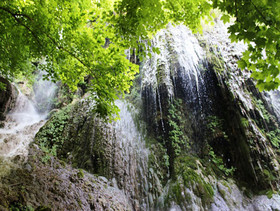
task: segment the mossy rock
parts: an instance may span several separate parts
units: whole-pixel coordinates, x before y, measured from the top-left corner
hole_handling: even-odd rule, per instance
[[[203,173],[204,171],[203,167],[200,163],[199,159],[193,156],[187,155],[179,157],[175,160],[175,175],[167,196],[165,201],[168,205],[172,200],[182,207],[183,207],[183,204],[188,204],[191,200],[190,196],[184,191],[187,189],[192,190],[197,197],[201,199],[202,205],[206,208],[210,206],[213,201],[214,191],[211,184],[208,181]]]

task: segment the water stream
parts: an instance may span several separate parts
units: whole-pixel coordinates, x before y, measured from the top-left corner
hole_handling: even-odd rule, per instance
[[[15,107],[7,114],[5,122],[3,128],[0,128],[0,165],[2,165],[0,175],[7,173],[9,169],[17,163],[21,163],[27,159],[28,151],[28,147],[30,143],[33,139],[38,130],[44,125],[46,117],[48,112],[50,108],[49,104],[43,112],[39,112],[38,105],[39,101],[36,99],[40,99],[40,101],[51,101],[55,93],[56,89],[56,85],[48,81],[41,80],[43,75],[40,74],[37,79],[36,85],[37,89],[34,89],[35,100],[31,100],[21,92],[19,88],[18,89],[19,94],[16,100]]]

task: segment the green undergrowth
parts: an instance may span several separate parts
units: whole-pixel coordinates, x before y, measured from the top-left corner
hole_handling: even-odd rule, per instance
[[[266,135],[270,141],[273,146],[279,149],[280,147],[280,129],[276,129],[276,130],[268,132],[267,134],[266,132]]]
[[[168,194],[165,199],[165,203],[170,203],[174,201],[182,207],[185,204],[190,204],[191,196],[187,190],[187,189],[192,190],[195,195],[200,198],[202,203],[203,207],[209,207],[213,201],[214,191],[212,185],[210,184],[206,169],[202,165],[199,158],[192,156],[184,155],[186,156],[179,156],[175,161],[175,171],[176,177],[170,186]]]
[[[215,153],[211,147],[209,147],[209,151],[208,156],[209,154],[209,160],[210,160],[213,165],[214,163],[214,168],[217,168],[219,170],[220,174],[224,174],[226,176],[233,176],[234,173],[236,169],[235,167],[227,168],[224,163],[223,159],[215,154]]]
[[[209,136],[210,135],[213,137],[222,137],[227,140],[228,138],[228,136],[224,130],[224,120],[214,115],[210,116],[209,116],[206,118],[207,124],[206,126],[209,132]]]
[[[65,137],[63,135],[64,128],[66,125],[69,118],[69,114],[71,109],[71,105],[68,105],[54,114],[46,124],[40,130],[36,135],[35,139],[42,151],[45,152],[45,156],[41,158],[43,162],[47,162],[52,156],[56,156],[58,151],[64,142]]]
[[[272,145],[274,147],[278,149],[280,149],[280,129],[278,129],[274,122],[275,122],[275,117],[272,116],[267,110],[262,100],[254,98],[253,101],[256,107],[261,113],[263,120],[266,123],[263,123],[259,120],[256,121],[256,122],[260,129],[259,129],[262,134],[265,135]]]
[[[185,151],[190,148],[190,143],[189,139],[186,134],[185,130],[186,120],[183,118],[184,116],[182,109],[183,105],[181,98],[177,100],[174,100],[173,104],[170,104],[168,111],[168,116],[169,134],[168,132],[169,138],[169,142],[171,142],[171,146],[172,152],[174,154],[174,158],[180,155],[182,150]]]
[[[167,150],[165,149],[161,143],[152,143],[154,144],[150,144],[149,149],[153,152],[149,154],[148,166],[153,169],[156,170],[157,177],[158,177],[163,185],[165,185],[165,184],[169,178],[169,165],[170,167],[169,155],[167,154]]]

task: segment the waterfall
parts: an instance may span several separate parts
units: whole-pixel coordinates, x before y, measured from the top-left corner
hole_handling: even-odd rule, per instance
[[[42,113],[37,108],[38,103],[39,103],[36,99],[39,99],[43,101],[50,101],[54,95],[54,90],[55,84],[45,81],[39,80],[34,91],[35,95],[35,99],[34,101],[31,100],[26,96],[18,89],[19,94],[16,100],[15,107],[8,114],[3,128],[0,129],[0,161],[6,162],[7,164],[1,163],[1,165],[5,166],[6,170],[10,168],[11,165],[13,165],[11,161],[23,161],[27,158],[28,152],[28,147],[30,142],[31,142],[41,126],[45,123],[46,116],[49,110],[46,110]],[[3,167],[2,172],[6,172]],[[7,163],[11,163],[8,166]],[[49,109],[50,107],[46,107]]]
[[[279,169],[270,140],[265,136],[271,132],[274,136],[278,127],[273,121],[270,122],[272,129],[268,130],[265,122],[262,118],[261,113],[271,111],[263,111],[269,102],[279,120],[280,115],[279,96],[279,91],[268,92],[269,100],[265,101],[264,94],[259,92],[250,76],[250,71],[241,71],[238,67],[237,63],[246,47],[245,43],[231,43],[226,26],[219,21],[212,30],[205,31],[203,35],[194,35],[183,25],[178,26],[168,25],[167,29],[161,30],[152,41],[152,47],[158,47],[161,53],[150,52],[151,56],[146,58],[140,70],[142,78],[141,89],[141,96],[143,101],[144,117],[147,124],[148,133],[166,148],[170,163],[177,159],[172,160],[173,144],[170,134],[173,129],[169,121],[170,116],[168,108],[176,100],[181,100],[182,106],[176,110],[185,123],[183,129],[190,142],[190,152],[203,157],[207,157],[207,151],[202,151],[208,147],[212,148],[216,156],[221,158],[225,168],[236,168],[238,180],[247,182],[251,184],[253,180],[262,188],[263,173],[262,168],[267,168],[273,172],[273,168]],[[190,203],[186,200],[179,201],[181,208],[176,208],[178,201],[173,206],[171,202],[168,206],[175,210],[196,210],[201,209],[200,198],[193,190],[185,189],[183,184],[178,190],[178,194],[183,198],[187,195],[194,201]],[[231,204],[233,195],[242,195],[243,198],[238,201],[237,209],[245,208],[241,205],[246,199],[236,186],[236,192],[226,199],[219,196],[216,186],[212,180],[212,186],[215,190],[212,210],[230,210],[236,206]],[[165,184],[163,193],[159,200],[159,204],[163,204],[167,195],[172,195],[175,181]],[[256,102],[262,102],[264,106],[256,106]],[[260,156],[261,153],[266,154],[265,158]],[[174,121],[179,125],[179,118]],[[201,176],[207,180],[207,175]],[[188,157],[189,151],[185,150]],[[177,184],[181,185],[178,178]],[[254,149],[260,150],[255,153]],[[272,200],[266,203],[271,204]],[[179,199],[177,195],[175,201]],[[159,208],[164,208],[166,204]]]
[[[279,123],[280,121],[280,91],[279,89],[277,90],[267,92],[267,98],[268,102],[271,102],[271,105],[273,109],[278,120]]]
[[[167,88],[169,97],[172,98],[174,95],[174,79],[180,75],[184,77],[184,89],[189,90],[190,94],[195,98],[199,98],[199,92],[204,83],[203,79],[201,76],[201,67],[203,58],[205,54],[195,37],[187,27],[183,25],[175,26],[169,24],[166,30],[161,30],[152,41],[152,47],[157,47],[160,51],[160,55],[151,51],[151,58],[148,57],[144,63],[142,69],[143,78],[142,83],[142,89],[148,86],[152,86],[154,89],[164,83]]]
[[[53,100],[57,91],[57,85],[50,80],[45,80],[43,76],[47,74],[43,71],[40,71],[36,78],[37,79],[35,83],[34,84],[34,89],[33,87],[34,93],[34,99],[36,106],[37,110],[41,113],[46,115],[52,108],[53,104]]]
[[[203,117],[207,112],[210,113],[212,109],[212,104],[207,91],[212,82],[208,83],[210,73],[207,70],[206,54],[204,50],[200,45],[198,40],[186,26],[182,25],[175,26],[171,24],[169,24],[166,29],[160,31],[151,42],[153,47],[159,48],[160,52],[161,53],[151,52],[151,57],[147,57],[141,68],[142,80],[141,86],[143,103],[146,115],[145,118],[151,128],[155,128],[157,135],[168,134],[168,128],[167,117],[169,104],[174,100],[181,99],[183,102],[184,107],[190,111],[189,119],[194,122],[195,125],[200,125]],[[199,126],[196,126],[195,134],[201,134]]]
[[[142,210],[149,210],[149,205],[147,197],[148,195],[148,184],[147,177],[148,171],[147,166],[149,152],[145,145],[144,136],[138,130],[135,124],[135,120],[133,118],[132,113],[135,112],[135,108],[131,105],[122,101],[117,101],[116,104],[120,110],[120,120],[116,121],[114,128],[116,145],[118,145],[115,150],[119,148],[115,155],[115,171],[119,173],[121,169],[125,172],[117,175],[117,181],[123,184],[126,194],[131,197],[135,207],[141,207]]]
[[[9,157],[13,157],[20,154],[27,154],[26,147],[29,144],[27,140],[34,135],[33,130],[34,125],[35,125],[45,118],[39,114],[36,109],[33,103],[24,95],[20,91],[16,103],[15,108],[7,115],[7,119],[5,125],[5,127],[0,129],[1,144],[0,148],[0,152],[1,156]]]

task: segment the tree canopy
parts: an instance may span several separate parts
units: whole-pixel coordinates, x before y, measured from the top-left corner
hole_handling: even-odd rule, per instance
[[[243,54],[243,58],[239,61],[239,65],[242,69],[247,68],[253,72],[251,76],[257,80],[257,85],[260,90],[267,90],[276,89],[280,84],[279,76],[280,68],[280,0],[215,0],[213,2],[213,7],[219,9],[225,13],[222,18],[225,22],[229,22],[230,16],[235,17],[235,21],[228,29],[232,41],[243,41],[248,45],[248,49]]]
[[[261,89],[272,89],[278,87],[280,82],[277,77],[279,73],[280,43],[279,35],[280,7],[278,0],[216,0],[212,1],[204,0],[82,0],[1,0],[0,5],[0,75],[10,79],[19,73],[29,74],[33,71],[34,63],[38,63],[40,68],[46,71],[51,80],[60,80],[64,83],[68,84],[70,88],[75,89],[78,83],[84,80],[84,76],[91,76],[91,90],[97,103],[96,110],[103,115],[115,113],[117,109],[113,102],[118,96],[129,90],[134,76],[138,71],[138,67],[126,59],[125,50],[133,48],[140,49],[146,49],[141,40],[148,40],[160,29],[164,28],[168,22],[183,23],[194,31],[201,31],[201,18],[211,18],[210,9],[217,8],[224,12],[222,18],[226,23],[231,17],[235,17],[235,21],[229,28],[232,41],[244,40],[248,45],[248,50],[244,52],[243,57],[239,62],[240,68],[247,68],[253,71],[252,76],[257,79],[258,84]]]

